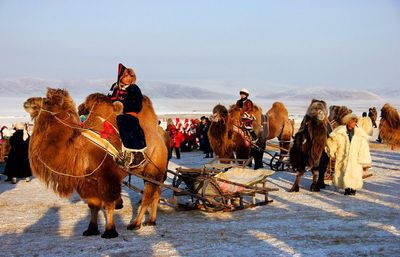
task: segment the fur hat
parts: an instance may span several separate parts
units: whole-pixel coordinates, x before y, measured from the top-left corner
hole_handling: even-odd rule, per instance
[[[22,130],[26,127],[25,126],[23,122],[17,122],[15,125],[15,129],[18,130]]]
[[[242,88],[244,89],[241,89],[239,93],[241,94],[245,94],[245,95],[249,96],[249,90],[246,88]]]
[[[342,124],[346,124],[352,120],[355,119],[357,123],[358,119],[357,115],[353,113],[350,113],[346,115],[342,118],[342,121],[341,119]]]
[[[136,75],[133,69],[131,68],[126,68],[123,64],[119,63],[118,68],[118,73],[117,82],[119,82],[124,74],[124,72],[128,70],[129,71],[129,75],[132,76],[133,80],[132,84],[136,83]]]

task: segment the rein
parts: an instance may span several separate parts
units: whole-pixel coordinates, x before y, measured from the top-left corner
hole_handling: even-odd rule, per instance
[[[90,176],[94,174],[102,165],[106,159],[106,158],[108,154],[106,151],[106,155],[105,153],[104,157],[97,167],[92,171],[90,173],[83,175],[72,175],[64,173],[59,172],[53,169],[49,166],[39,157],[38,158],[39,160],[47,169],[56,174],[69,177],[78,178],[82,178]]]

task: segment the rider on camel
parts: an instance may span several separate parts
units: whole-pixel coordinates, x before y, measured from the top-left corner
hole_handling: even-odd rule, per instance
[[[117,82],[112,85],[108,95],[113,102],[119,101],[124,105],[123,113],[117,116],[117,124],[123,145],[122,148],[122,165],[127,168],[134,168],[144,163],[145,159],[144,153],[146,149],[146,145],[144,133],[139,123],[138,114],[142,108],[142,99],[143,97],[140,88],[135,84],[136,80],[135,72],[131,68],[127,68],[123,65],[119,63]]]
[[[252,143],[256,143],[258,139],[253,129],[253,125],[252,124],[255,119],[255,118],[251,113],[253,110],[253,102],[248,98],[249,96],[249,90],[245,88],[242,88],[239,93],[241,98],[237,100],[236,105],[237,107],[242,109],[243,114],[242,119],[242,121],[247,132],[251,135],[252,139]]]

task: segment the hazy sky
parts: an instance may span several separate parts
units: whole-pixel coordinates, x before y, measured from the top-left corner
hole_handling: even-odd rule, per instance
[[[307,86],[331,86],[355,88],[399,87],[400,83],[400,1],[375,0],[311,1],[298,0],[256,1],[213,0],[207,1],[166,1],[72,1],[37,1],[0,0],[0,78],[12,78],[25,76],[55,79],[82,79],[115,78],[118,61],[135,68],[140,80],[204,80],[241,81],[248,83]]]

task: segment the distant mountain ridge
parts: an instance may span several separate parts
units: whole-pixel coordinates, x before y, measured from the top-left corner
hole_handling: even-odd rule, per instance
[[[50,80],[38,78],[20,78],[18,79],[0,79],[0,96],[6,97],[9,96],[34,96],[43,95],[46,91],[47,87],[67,89],[72,96],[84,97],[92,93],[98,92],[107,94],[114,81],[105,79],[89,80]],[[153,98],[164,98],[187,99],[221,99],[231,97],[233,96],[229,94],[220,93],[198,87],[194,87],[181,84],[155,81],[143,81],[138,83],[143,93]]]
[[[84,97],[94,92],[107,93],[111,85],[114,81],[106,79],[58,80],[35,78],[27,77],[29,78],[0,78],[0,97],[15,97],[22,96],[24,97],[44,95],[47,87],[60,88],[67,89],[73,97]],[[250,97],[256,99],[291,100],[308,100],[312,98],[329,100],[333,101],[342,100],[378,100],[398,98],[400,94],[400,89],[380,89],[368,91],[338,88],[312,87],[313,88],[271,89],[253,93]],[[196,99],[200,100],[207,99],[235,99],[239,97],[236,91],[236,87],[232,87],[231,91],[225,93],[218,88],[218,84],[205,81],[202,83],[198,81],[196,83],[152,81],[141,81],[138,83],[143,93],[153,98],[178,99]],[[198,86],[191,86],[193,84]]]
[[[287,89],[257,96],[259,98],[275,99],[290,100],[303,100],[315,98],[316,99],[328,99],[332,101],[345,100],[382,100],[381,96],[369,91],[363,90],[342,89],[340,88],[334,89],[330,88],[312,87],[314,88]]]

